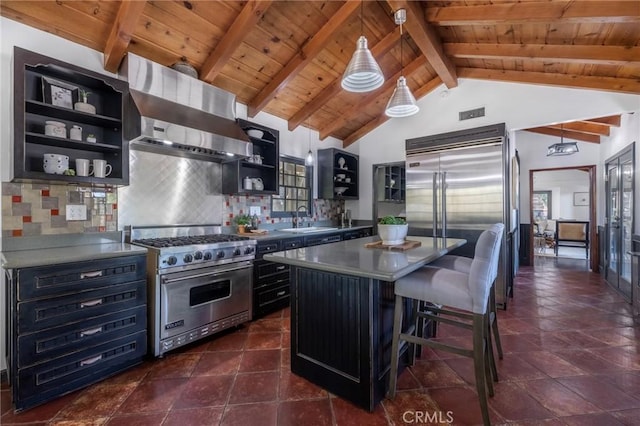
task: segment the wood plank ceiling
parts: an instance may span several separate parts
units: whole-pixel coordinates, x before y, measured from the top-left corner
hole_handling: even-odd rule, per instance
[[[301,125],[318,130],[321,137],[334,136],[349,145],[387,120],[384,109],[402,72],[417,100],[443,84],[450,89],[457,87],[459,78],[493,80],[640,94],[640,2],[636,0],[520,0],[498,2],[482,0],[412,2],[404,0],[368,1],[197,1],[110,1],[100,0],[80,1],[54,0],[47,1],[1,0],[0,15],[103,52],[105,70],[115,71],[128,51],[169,66],[183,59],[198,69],[201,79],[235,94],[240,102],[248,105],[250,117],[264,111],[287,120],[291,131]],[[371,93],[357,94],[341,90],[340,79],[361,34],[365,36],[387,79],[382,87]],[[407,9],[404,37],[404,56],[401,63],[400,33],[393,20],[393,10]],[[591,134],[598,135],[608,125],[588,123]],[[558,128],[545,128],[542,132],[559,132]],[[565,137],[575,128],[564,127]]]

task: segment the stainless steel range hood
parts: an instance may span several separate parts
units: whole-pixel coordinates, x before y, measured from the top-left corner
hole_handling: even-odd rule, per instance
[[[244,131],[239,127],[235,120],[235,96],[228,92],[134,54],[128,53],[119,72],[129,81],[132,103],[129,107],[127,125],[124,130],[127,138],[131,140],[131,148],[162,154],[215,162],[233,161],[251,156],[253,152],[252,145]]]

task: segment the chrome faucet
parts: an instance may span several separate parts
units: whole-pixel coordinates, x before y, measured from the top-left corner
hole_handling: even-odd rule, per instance
[[[293,223],[293,227],[296,228],[300,227],[299,226],[299,218],[298,214],[301,208],[304,208],[306,212],[307,210],[307,209],[305,205],[301,205],[296,209],[295,216]]]

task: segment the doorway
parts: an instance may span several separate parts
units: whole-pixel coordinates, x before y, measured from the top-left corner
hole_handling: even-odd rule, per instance
[[[541,169],[530,170],[530,215],[532,222],[529,252],[529,264],[534,265],[534,258],[535,254],[556,256],[568,251],[577,249],[563,245],[559,248],[556,227],[557,221],[568,222],[576,221],[587,224],[588,250],[582,249],[582,256],[588,253],[587,263],[592,271],[598,272],[599,259],[596,226],[596,165],[573,167]],[[566,184],[554,188],[550,185],[536,185],[537,177],[545,174],[552,177],[552,181],[560,181],[560,176],[586,176],[584,184],[573,188]]]
[[[634,212],[634,172],[635,166],[634,162],[635,154],[634,144],[610,158],[605,161],[606,178],[605,184],[606,196],[606,224],[605,230],[607,250],[605,254],[605,279],[612,287],[618,291],[630,302],[632,294],[631,289],[631,262],[632,236]]]

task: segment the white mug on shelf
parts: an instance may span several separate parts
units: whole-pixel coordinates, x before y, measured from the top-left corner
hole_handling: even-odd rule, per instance
[[[74,124],[70,130],[70,139],[75,140],[81,141],[82,139],[82,127],[75,125]]]
[[[89,176],[93,174],[92,166],[90,164],[90,160],[86,159],[77,159],[75,160],[76,166],[76,175],[79,176]]]
[[[106,160],[101,160],[97,159],[93,161],[93,172],[95,177],[100,178],[104,178],[110,175],[112,169],[112,165],[108,164]]]

